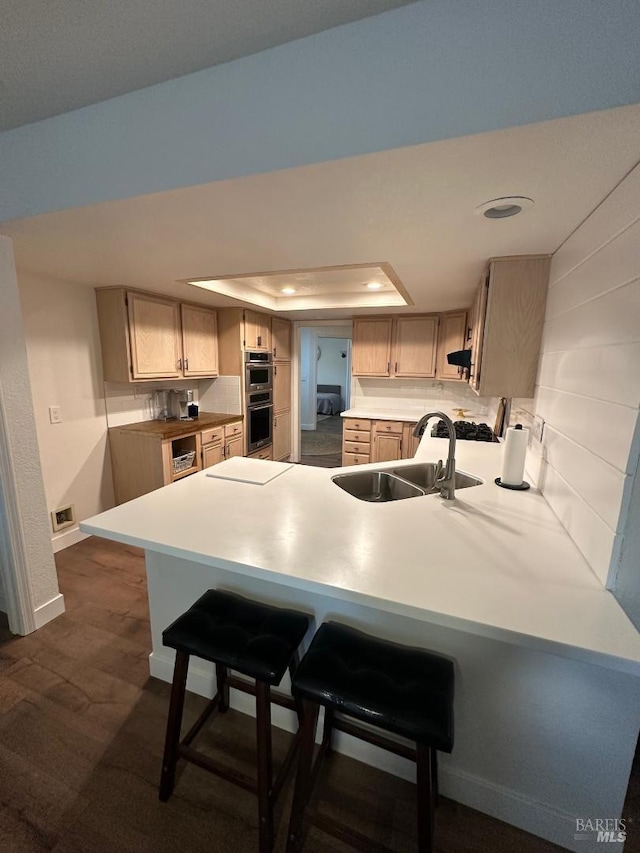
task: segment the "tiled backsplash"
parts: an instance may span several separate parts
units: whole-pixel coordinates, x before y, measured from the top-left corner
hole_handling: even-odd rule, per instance
[[[200,407],[205,411],[232,414],[242,414],[243,410],[242,406],[240,376],[220,376],[213,380],[203,380],[200,389]]]
[[[452,417],[453,420],[459,419],[455,412],[458,407],[468,412],[467,419],[487,423],[493,428],[497,412],[498,399],[478,397],[465,383],[459,383],[422,379],[353,378],[352,383],[351,407],[356,408],[365,406],[386,409],[401,408],[423,412],[432,409],[440,410]]]
[[[240,376],[221,376],[215,379],[201,380],[174,380],[166,382],[151,382],[133,386],[122,383],[105,383],[105,404],[108,427],[120,426],[153,419],[154,411],[153,400],[155,391],[176,389],[180,390],[193,389],[195,401],[203,411],[236,414],[242,414]]]
[[[199,402],[199,383],[192,380],[173,380],[169,382],[154,382],[138,384],[134,386],[123,383],[104,383],[106,416],[108,427],[120,426],[153,419],[154,415],[153,398],[156,390],[176,389],[183,390],[194,389],[194,402]]]

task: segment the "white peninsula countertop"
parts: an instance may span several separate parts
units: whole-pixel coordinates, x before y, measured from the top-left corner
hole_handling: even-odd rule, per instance
[[[457,491],[454,502],[432,495],[381,504],[362,502],[336,486],[331,479],[335,474],[357,470],[283,465],[283,473],[264,485],[214,478],[211,468],[82,522],[81,530],[155,552],[372,607],[395,614],[636,675],[640,673],[640,636],[612,595],[600,583],[537,489],[521,492],[502,490],[493,483],[500,471],[502,447],[498,444],[458,441],[456,448],[457,469],[483,478],[485,484]],[[414,460],[361,467],[357,469],[391,468],[447,457],[447,440],[424,436]],[[260,468],[261,460],[244,460]]]

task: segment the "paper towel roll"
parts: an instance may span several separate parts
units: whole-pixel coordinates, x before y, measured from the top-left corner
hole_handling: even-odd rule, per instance
[[[529,434],[529,430],[519,424],[514,427],[507,428],[507,431],[503,454],[502,470],[500,479],[503,484],[518,486],[522,484],[523,480],[526,452]]]

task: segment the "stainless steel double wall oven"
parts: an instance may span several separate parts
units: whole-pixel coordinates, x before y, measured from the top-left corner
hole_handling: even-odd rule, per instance
[[[267,352],[245,351],[245,420],[247,432],[247,451],[251,453],[261,448],[272,444],[273,404],[273,369],[271,353]]]

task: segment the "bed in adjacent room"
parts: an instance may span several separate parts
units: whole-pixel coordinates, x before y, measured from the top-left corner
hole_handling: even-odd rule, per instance
[[[327,415],[339,415],[344,409],[340,385],[335,385],[317,384],[317,413]]]

